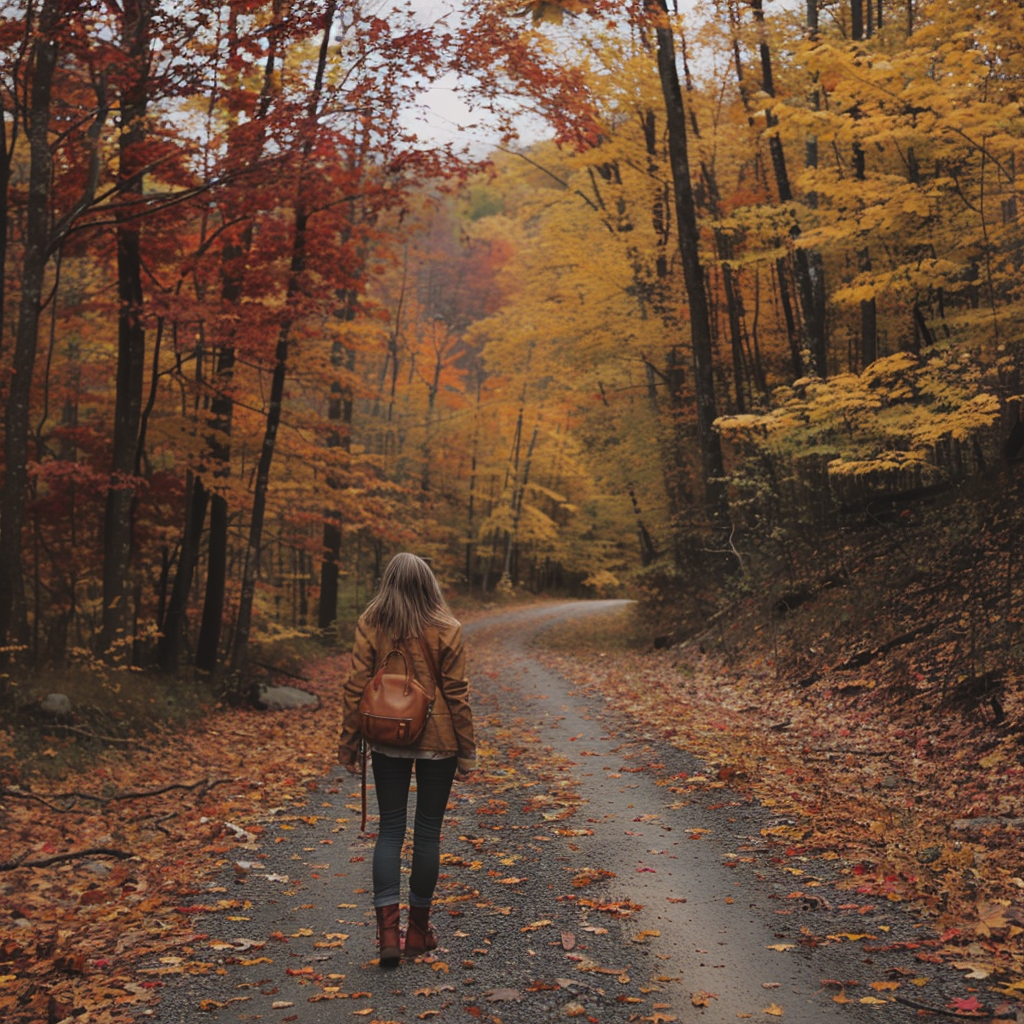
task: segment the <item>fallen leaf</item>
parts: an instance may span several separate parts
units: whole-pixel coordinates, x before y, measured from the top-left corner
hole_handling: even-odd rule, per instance
[[[774,1003],[773,1003],[762,1011],[766,1014],[774,1016],[783,1016],[783,1008]]]
[[[532,932],[544,927],[552,926],[554,922],[548,919],[543,919],[531,923],[521,928],[521,932]]]
[[[706,1007],[710,1005],[710,1000],[718,998],[717,994],[704,991],[691,992],[691,1003],[696,1007]]]
[[[484,998],[491,1002],[509,1002],[513,1001],[518,1002],[522,1001],[522,995],[518,990],[509,988],[499,988],[488,991],[484,994]]]
[[[574,949],[576,945],[576,939],[574,933],[570,931],[563,931],[561,935],[561,942],[563,950],[570,951]],[[600,929],[599,931],[607,935],[607,929]]]
[[[983,1010],[983,1004],[974,996],[966,998],[956,998],[947,1003],[950,1007],[956,1010],[966,1012],[977,1012]]]
[[[777,951],[785,951],[791,949],[796,948],[795,944],[781,943],[766,946],[765,948]]]
[[[573,886],[579,888],[585,887],[606,878],[612,878],[616,877],[614,873],[605,870],[586,867],[577,872],[571,881]]]
[[[960,962],[954,962],[953,966],[959,969],[970,972],[965,975],[965,979],[978,980],[983,980],[991,976],[992,970],[982,965],[962,961]]]

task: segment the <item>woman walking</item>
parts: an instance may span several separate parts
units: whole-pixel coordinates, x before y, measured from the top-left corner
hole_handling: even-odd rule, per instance
[[[399,922],[401,852],[406,832],[408,797],[414,767],[417,787],[408,919],[404,950],[406,956],[417,956],[437,947],[438,939],[428,919],[439,872],[440,833],[453,779],[466,780],[477,766],[472,712],[469,704],[461,624],[452,616],[433,572],[424,560],[410,553],[397,554],[387,565],[378,591],[358,621],[350,671],[344,690],[344,708],[338,759],[353,775],[359,772],[360,740],[360,702],[366,686],[391,651],[401,651],[410,671],[434,699],[422,733],[412,746],[394,747],[371,742],[372,771],[381,820],[373,857],[373,888],[381,966],[392,965],[401,957]]]

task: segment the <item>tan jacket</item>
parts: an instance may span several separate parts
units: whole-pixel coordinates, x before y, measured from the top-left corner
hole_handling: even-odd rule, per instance
[[[458,756],[458,768],[470,772],[476,765],[476,748],[472,713],[469,701],[469,684],[466,677],[464,647],[461,624],[454,622],[440,629],[430,628],[422,636],[435,657],[442,679],[431,714],[417,743],[408,750],[414,753],[420,751]],[[350,671],[345,684],[343,700],[343,718],[339,743],[339,762],[344,765],[353,763],[358,757],[360,736],[358,707],[364,688],[378,666],[377,659],[387,654],[394,646],[390,639],[382,637],[360,617],[357,626]],[[431,667],[427,664],[417,639],[413,637],[403,641],[402,649],[410,659],[413,674],[426,688],[436,681]]]

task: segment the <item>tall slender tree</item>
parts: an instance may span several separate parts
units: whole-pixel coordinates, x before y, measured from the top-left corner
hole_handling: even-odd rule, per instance
[[[724,472],[720,440],[714,426],[717,413],[713,372],[713,349],[704,271],[700,257],[700,239],[688,151],[686,117],[676,60],[675,44],[666,0],[649,0],[648,9],[656,35],[658,71],[666,113],[669,159],[672,177],[678,241],[689,308],[690,330],[697,408],[697,422],[706,509],[713,522],[725,522],[727,511]]]
[[[48,263],[73,226],[94,200],[100,172],[99,137],[108,113],[105,77],[101,72],[94,77],[96,100],[86,135],[86,151],[83,181],[78,196],[64,197],[68,204],[62,213],[53,209],[54,163],[50,137],[54,85],[62,46],[62,31],[71,12],[61,0],[43,0],[34,25],[25,25],[32,39],[29,64],[31,71],[26,112],[26,136],[29,149],[29,174],[23,251],[20,272],[21,289],[10,383],[4,415],[4,476],[0,492],[0,647],[6,660],[11,648],[26,644],[29,635],[23,576],[22,533],[29,478],[30,400],[36,360],[44,280]],[[26,16],[29,21],[35,12],[30,8]]]
[[[112,466],[104,516],[101,651],[110,651],[116,641],[130,638],[133,613],[127,596],[131,568],[136,452],[141,420],[146,347],[140,239],[144,171],[151,40],[152,0],[124,0],[121,11],[123,64],[121,75],[118,150],[118,205],[116,217],[118,300],[118,353],[116,375]]]

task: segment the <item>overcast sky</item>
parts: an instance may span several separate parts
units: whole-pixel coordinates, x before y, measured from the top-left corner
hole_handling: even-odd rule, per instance
[[[466,100],[472,84],[451,73],[435,83],[424,92],[422,110],[409,116],[409,126],[426,142],[452,142],[458,145],[469,145],[474,153],[483,154],[499,142],[498,133],[485,112],[471,110]],[[459,11],[465,4],[483,2],[487,0],[377,0],[379,16],[386,17],[389,11],[409,7],[421,22],[428,24],[444,19],[452,29],[458,28]],[[549,134],[549,128],[538,118],[523,117],[518,124],[521,141],[528,143]],[[695,7],[698,0],[677,0],[679,10],[684,12]],[[797,0],[774,0],[778,4],[792,3]]]

